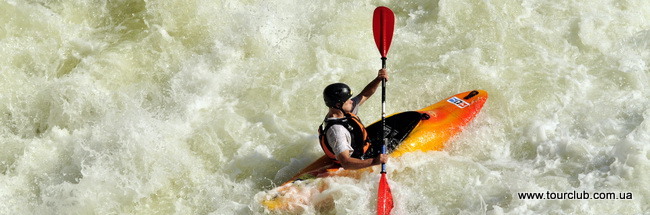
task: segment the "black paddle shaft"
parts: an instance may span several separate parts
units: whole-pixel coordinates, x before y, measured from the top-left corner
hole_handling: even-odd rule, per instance
[[[386,80],[384,77],[382,80],[382,133],[383,143],[382,150],[382,154],[386,154],[387,147],[386,126],[385,113],[386,93]],[[381,57],[382,63],[382,69],[386,69],[386,62],[387,58],[385,57]],[[381,168],[381,173],[385,173],[386,171],[385,165],[386,164],[382,163]]]

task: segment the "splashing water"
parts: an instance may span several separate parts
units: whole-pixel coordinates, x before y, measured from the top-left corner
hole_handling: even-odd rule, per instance
[[[266,214],[256,198],[290,177],[321,154],[315,132],[326,111],[320,95],[323,87],[332,82],[348,82],[356,92],[375,76],[380,64],[371,29],[372,10],[383,4],[396,12],[396,27],[388,63],[391,77],[387,94],[387,113],[419,109],[455,93],[479,88],[490,92],[490,99],[476,120],[442,152],[412,153],[390,161],[388,172],[397,214],[637,214],[650,212],[650,98],[649,81],[650,41],[650,1],[552,1],[532,0],[510,1],[321,1],[308,3],[295,1],[178,1],[30,1],[0,0],[0,145],[0,214]],[[331,188],[319,197],[331,202],[324,206],[306,204],[302,213],[373,214],[378,176],[372,174],[357,180],[342,177],[326,179]],[[524,199],[518,193],[573,193],[616,193],[616,199]],[[380,118],[379,95],[366,102],[359,115],[368,123]],[[617,198],[629,192],[631,199]]]

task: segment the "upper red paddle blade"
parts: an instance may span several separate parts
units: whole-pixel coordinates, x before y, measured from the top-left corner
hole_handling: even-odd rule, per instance
[[[390,47],[393,35],[395,19],[394,14],[389,8],[382,6],[375,8],[373,16],[373,33],[376,44],[381,56],[385,58],[387,54]]]

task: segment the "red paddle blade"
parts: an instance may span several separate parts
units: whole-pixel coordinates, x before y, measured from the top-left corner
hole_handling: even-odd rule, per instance
[[[393,207],[393,199],[391,191],[386,178],[386,173],[382,173],[378,189],[378,195],[377,214],[380,215],[389,215]]]
[[[390,47],[393,35],[395,19],[394,14],[389,8],[382,6],[375,8],[373,16],[373,31],[374,39],[381,56],[385,58],[387,54]]]

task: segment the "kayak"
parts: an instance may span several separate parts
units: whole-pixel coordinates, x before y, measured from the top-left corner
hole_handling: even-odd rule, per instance
[[[362,155],[362,159],[370,159],[375,157],[380,153],[383,142],[381,136],[387,137],[387,151],[390,157],[399,157],[408,152],[440,150],[444,148],[446,142],[452,137],[461,132],[464,127],[472,121],[482,108],[488,97],[488,93],[483,90],[474,90],[454,95],[420,110],[397,113],[385,118],[386,132],[382,135],[381,121],[377,121],[366,127],[372,146]],[[315,191],[311,190],[308,194],[300,193],[299,187],[317,179],[336,176],[351,177],[356,177],[364,172],[372,171],[371,167],[359,170],[345,170],[338,164],[326,156],[322,156],[300,171],[293,177],[278,187],[272,190],[261,202],[266,209],[273,211],[285,211],[301,205],[307,204],[309,200],[309,193],[320,192],[327,189],[327,185],[318,185],[319,190]]]

